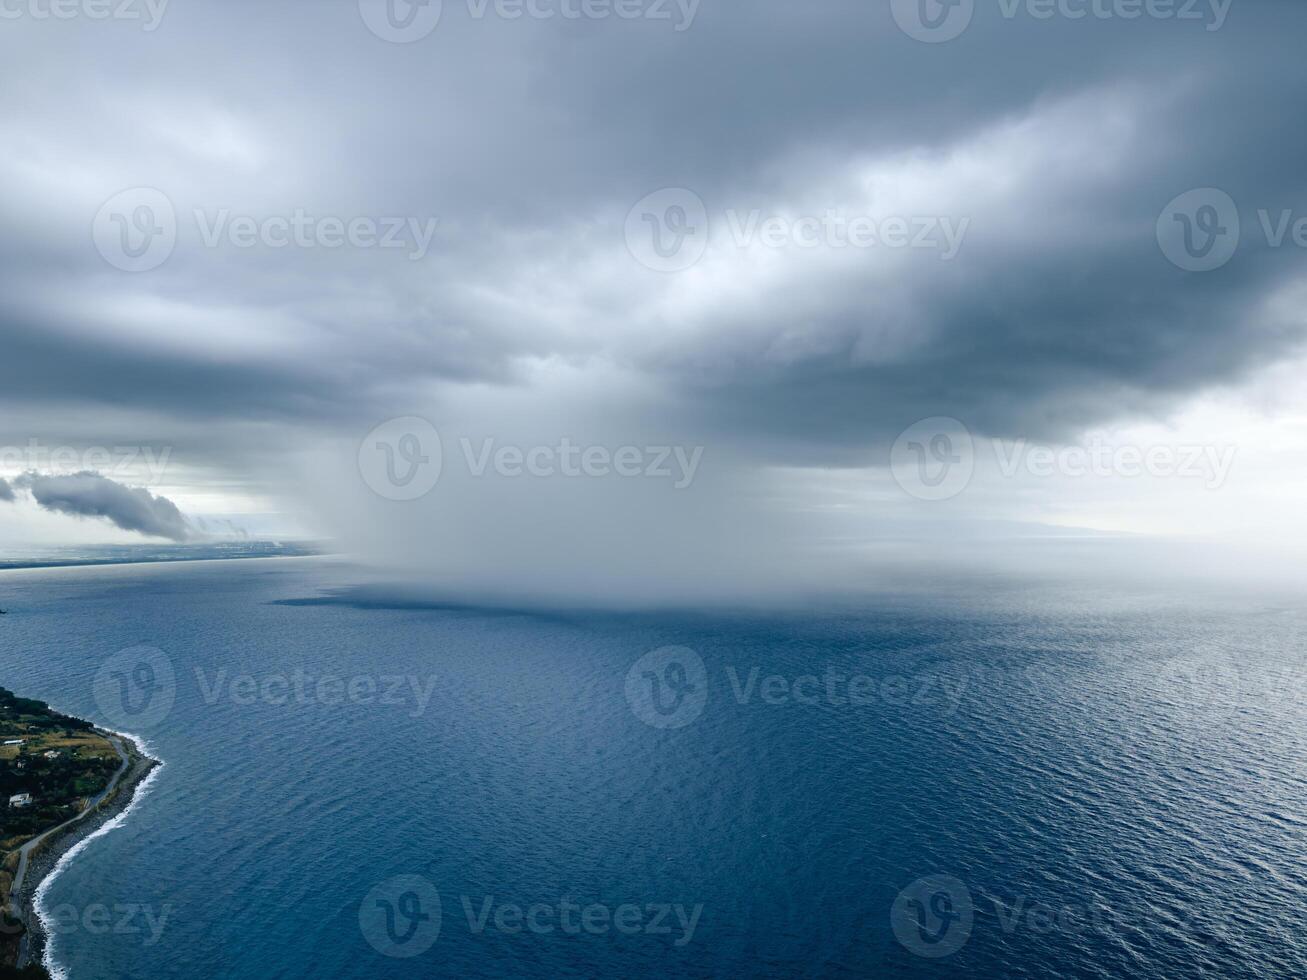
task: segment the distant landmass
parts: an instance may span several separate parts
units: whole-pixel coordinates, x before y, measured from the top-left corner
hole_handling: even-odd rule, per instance
[[[263,541],[227,541],[207,543],[93,546],[53,548],[38,553],[0,558],[0,570],[141,563],[314,556],[327,553],[327,548],[320,542],[298,541],[288,542],[267,540]]]

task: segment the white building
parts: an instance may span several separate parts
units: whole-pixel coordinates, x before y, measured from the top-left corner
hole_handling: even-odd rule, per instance
[[[9,807],[14,808],[20,808],[29,806],[32,801],[30,794],[26,793],[22,793],[10,797],[9,802]]]
[[[20,746],[24,743],[24,739],[19,739],[5,740],[2,745],[6,747],[11,746]]]

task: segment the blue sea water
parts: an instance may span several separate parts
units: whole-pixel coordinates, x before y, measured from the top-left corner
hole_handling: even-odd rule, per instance
[[[811,613],[550,614],[500,612],[387,601],[383,592],[356,589],[349,566],[325,558],[6,571],[0,577],[0,684],[101,723],[140,732],[166,765],[122,826],[92,841],[47,889],[46,909],[61,911],[52,952],[73,980],[475,977],[1299,977],[1307,975],[1307,716],[1302,603],[1213,593],[996,585],[887,596]]]

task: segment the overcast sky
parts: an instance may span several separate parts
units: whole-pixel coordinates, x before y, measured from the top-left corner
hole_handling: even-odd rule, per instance
[[[961,1],[601,0],[279,3],[73,0],[54,18],[47,0],[0,1],[0,439],[13,502],[0,500],[0,541],[142,540],[133,527],[44,505],[20,476],[92,472],[157,495],[189,516],[277,513],[250,523],[336,538],[353,550],[453,581],[594,589],[618,580],[637,593],[730,580],[746,590],[763,568],[810,576],[864,542],[1009,521],[1147,535],[1301,536],[1307,401],[1300,382],[1307,238],[1305,6],[1272,0]],[[421,496],[375,486],[378,466],[432,458],[430,438],[387,421],[426,418],[440,437],[440,478]],[[149,449],[147,455],[84,458],[92,447]],[[33,458],[60,446],[81,455]]]

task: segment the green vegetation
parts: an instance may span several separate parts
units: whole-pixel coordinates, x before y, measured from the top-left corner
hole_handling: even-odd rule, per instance
[[[0,909],[5,909],[0,926],[0,980],[46,980],[48,973],[38,965],[18,970],[12,967],[23,925],[9,917],[10,890],[19,862],[19,849],[28,841],[80,814],[111,782],[121,762],[112,744],[88,722],[55,712],[42,702],[19,697],[0,687],[0,744],[0,761]]]
[[[55,712],[45,703],[34,699],[20,698],[7,689],[0,687],[0,719],[20,719],[26,724],[35,729],[65,728],[76,731],[89,731],[93,727],[90,722]]]
[[[120,762],[109,741],[95,733],[90,723],[54,712],[41,702],[17,697],[0,687],[0,742],[21,740],[21,745],[0,745],[0,852],[13,850],[26,840],[80,813],[90,798],[105,790]],[[28,793],[32,802],[22,806],[11,805],[11,798]]]

